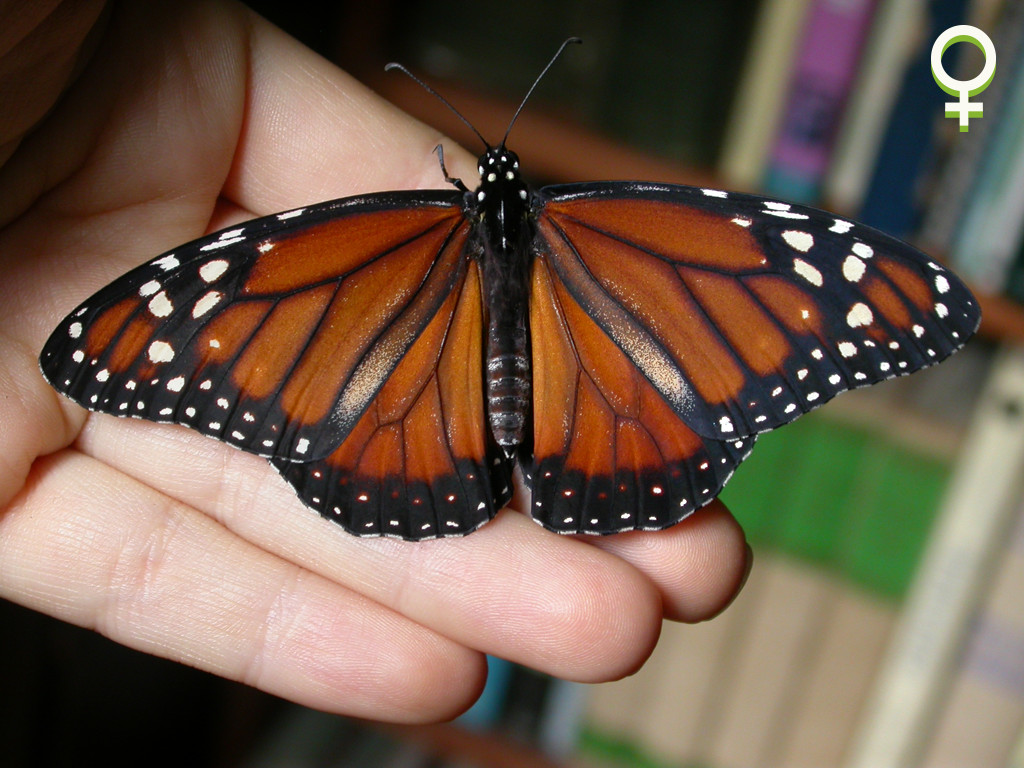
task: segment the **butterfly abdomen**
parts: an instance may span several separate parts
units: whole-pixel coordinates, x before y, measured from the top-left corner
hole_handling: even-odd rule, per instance
[[[491,324],[488,335],[486,365],[486,375],[488,406],[487,410],[491,429],[497,443],[504,448],[513,448],[522,442],[530,404],[531,388],[528,352],[528,335],[525,327]]]

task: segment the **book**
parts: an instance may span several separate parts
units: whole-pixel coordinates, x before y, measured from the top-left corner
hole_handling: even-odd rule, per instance
[[[892,603],[861,589],[841,586],[829,591],[834,597],[824,606],[820,632],[811,655],[805,660],[793,697],[790,715],[771,761],[761,765],[773,765],[782,768],[806,768],[810,766],[840,766],[855,730],[896,620],[896,611]]]
[[[952,683],[921,763],[921,768],[945,768],[949,766],[971,766],[975,768],[1003,768],[1010,761],[1018,736],[1024,728],[1024,602],[1021,591],[1024,586],[1024,507],[1018,500],[1014,532],[1004,540],[994,564],[994,571],[978,615],[972,620],[968,638]]]
[[[720,768],[746,768],[750,766],[774,765],[781,739],[787,731],[807,659],[819,641],[824,619],[823,609],[836,598],[837,583],[822,578],[811,566],[792,559],[766,558],[767,562],[758,563],[745,590],[747,599],[756,602],[749,610],[741,638],[730,658],[730,676],[715,683],[722,686],[721,711],[708,748],[706,763]]]
[[[931,731],[939,703],[947,695],[957,656],[983,592],[986,570],[1011,518],[1024,462],[1024,350],[1006,349],[996,359],[990,379],[979,404],[959,462],[884,661],[846,763],[849,768],[879,768],[917,765]]]
[[[658,762],[675,765],[705,761],[711,736],[715,731],[726,687],[724,682],[730,677],[736,644],[741,643],[749,612],[756,604],[757,585],[761,569],[760,562],[755,566],[758,576],[751,575],[755,585],[743,593],[723,614],[710,621],[689,625],[666,622],[657,651],[657,663],[647,676],[646,713],[634,731],[645,752]]]
[[[896,101],[900,85],[914,53],[920,28],[924,25],[925,0],[880,0],[866,43],[861,65],[842,120],[831,163],[826,173],[822,195],[829,208],[842,212],[857,211],[862,204],[881,145],[882,139]]]
[[[969,132],[961,132],[946,124],[946,147],[941,169],[929,197],[918,237],[923,247],[941,254],[948,254],[956,261],[968,255],[954,253],[954,239],[963,226],[968,209],[977,206],[979,201],[976,195],[985,166],[990,165],[994,150],[992,141],[998,127],[1004,123],[1007,103],[1014,84],[1019,83],[1019,75],[1009,76],[1020,68],[1018,62],[1024,51],[1024,0],[1007,0],[997,18],[991,11],[972,21],[984,29],[990,29],[998,60],[997,75],[978,98],[983,104],[985,118],[973,121]]]
[[[818,199],[839,130],[840,123],[854,80],[875,7],[875,0],[815,0],[809,9],[789,83],[788,94],[778,134],[774,142],[765,176],[764,187],[768,194],[805,203],[813,203]]]
[[[776,135],[786,101],[788,82],[810,0],[778,0],[778,2],[761,2],[736,95],[732,105],[718,164],[724,187],[732,189],[755,192],[761,189],[772,141]]]
[[[973,190],[967,203],[951,246],[951,259],[962,275],[982,292],[997,293],[1005,289],[1024,231],[1024,45],[1018,45],[1012,57],[1008,55],[1000,58],[1000,64],[1006,63],[1002,80],[1004,94],[997,114],[994,118]],[[1019,33],[1018,44],[1024,36],[1024,1],[1013,6],[1017,10],[1015,30]]]
[[[905,72],[881,142],[860,210],[855,214],[862,222],[898,237],[908,238],[915,233],[923,215],[925,198],[922,194],[922,182],[932,171],[937,152],[936,129],[944,118],[944,105],[949,96],[936,85],[930,69],[930,52],[932,43],[941,32],[949,27],[966,22],[968,0],[929,0],[926,10],[926,22],[919,30],[913,57]],[[959,46],[954,46],[946,57],[956,57]]]

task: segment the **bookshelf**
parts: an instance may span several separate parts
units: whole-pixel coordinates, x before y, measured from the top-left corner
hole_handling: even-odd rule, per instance
[[[801,563],[815,558],[804,553],[802,559],[771,552],[793,553],[792,541],[777,548],[761,543],[758,566],[766,572],[762,581],[754,576],[743,597],[710,627],[667,628],[660,650],[675,661],[652,659],[649,677],[664,677],[645,688],[634,680],[617,684],[610,710],[637,707],[632,719],[616,715],[626,732],[589,733],[583,738],[586,755],[621,754],[621,765],[649,759],[652,766],[697,763],[721,768],[753,764],[792,765],[913,765],[912,761],[879,762],[881,753],[870,753],[871,725],[863,714],[879,697],[871,688],[891,644],[907,631],[894,606],[904,601],[912,573],[906,570],[886,589],[877,582],[851,592],[848,586],[857,573],[878,573],[877,563],[866,565],[858,553],[848,554],[837,575],[834,564],[823,563],[829,575],[809,574]],[[634,147],[587,126],[563,104],[557,109],[538,106],[523,113],[510,142],[539,181],[640,178],[763,193],[758,174],[734,174],[719,166],[697,165]],[[941,463],[924,472],[931,480],[916,494],[924,499],[920,530],[927,530],[942,504],[945,474],[962,463],[956,456],[964,437],[965,424],[948,425],[934,413],[915,413],[903,402],[872,393],[845,396],[831,405],[823,423],[845,430],[868,428],[872,445],[893,440],[919,455],[938,457]],[[822,181],[825,207],[856,218],[857,192],[867,193],[870,181],[850,158],[871,152],[858,138],[872,132],[881,143],[886,121],[878,120],[843,136],[846,166]],[[416,87],[368,72],[365,79],[386,98],[473,150],[479,142]],[[749,604],[781,593],[779,607],[795,600],[809,609],[802,618],[797,614],[788,640],[761,627],[760,634],[783,643],[775,657],[754,654],[744,662],[742,634],[768,618]],[[975,291],[984,312],[979,337],[994,347],[1024,345],[1024,306],[999,292]],[[488,136],[500,136],[516,105],[513,98],[485,96],[475,87],[457,80],[437,86]],[[920,28],[925,3],[885,2],[878,4],[891,44],[901,30]],[[714,666],[722,652],[707,650],[714,643],[738,653],[729,657],[740,670],[720,668],[726,692],[708,690],[705,675],[683,659],[687,648]],[[671,681],[711,707],[730,697],[729,688],[775,691],[727,706],[716,721],[666,690]],[[902,94],[876,79],[875,83],[852,96],[864,104],[894,103]],[[867,51],[868,67],[911,66],[912,50]],[[938,715],[921,703],[917,738],[956,715]],[[903,493],[912,493],[905,479],[914,475],[917,458],[882,483],[904,484]],[[948,638],[946,650],[953,659],[968,632],[963,626]],[[947,1],[932,22],[942,24],[965,8]],[[924,751],[920,742],[906,753],[942,766],[942,755]],[[939,672],[922,695],[936,697],[946,688]],[[965,598],[963,613],[949,621],[964,623],[975,604]],[[796,13],[814,2],[774,3]],[[861,637],[861,651],[850,656],[850,637]],[[1014,713],[1001,719],[1003,730],[1012,731]],[[947,729],[946,742],[967,738]],[[973,690],[971,682],[957,683],[954,690]],[[637,706],[648,697],[662,708]],[[953,260],[949,254],[924,246],[944,260]],[[629,751],[637,743],[647,745],[642,754]],[[791,724],[785,712],[802,712]],[[779,676],[764,675],[773,664]],[[878,525],[874,535],[884,535],[885,525]],[[744,685],[736,680],[749,669]],[[980,590],[988,582],[979,574]],[[986,690],[987,701],[999,698]],[[852,744],[864,740],[858,753]],[[970,395],[960,407],[969,409]]]

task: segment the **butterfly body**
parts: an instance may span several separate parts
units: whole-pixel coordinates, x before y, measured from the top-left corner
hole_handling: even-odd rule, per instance
[[[487,340],[485,360],[487,383],[487,416],[495,439],[510,457],[523,441],[529,413],[531,384],[530,373],[528,309],[529,303],[528,284],[535,233],[530,213],[534,197],[520,175],[518,157],[501,147],[489,150],[479,158],[480,185],[476,190],[466,192],[467,217],[479,221],[474,252],[479,260],[486,306]]]

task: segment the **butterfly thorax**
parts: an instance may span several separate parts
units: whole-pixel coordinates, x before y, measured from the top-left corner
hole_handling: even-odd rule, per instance
[[[479,160],[480,186],[471,193],[475,213],[481,221],[480,236],[477,251],[480,255],[484,297],[487,315],[486,370],[488,419],[495,439],[509,454],[522,442],[530,406],[530,383],[528,305],[528,285],[530,245],[533,238],[532,225],[529,219],[530,191],[520,176],[518,159],[514,153],[501,147],[488,150]]]

